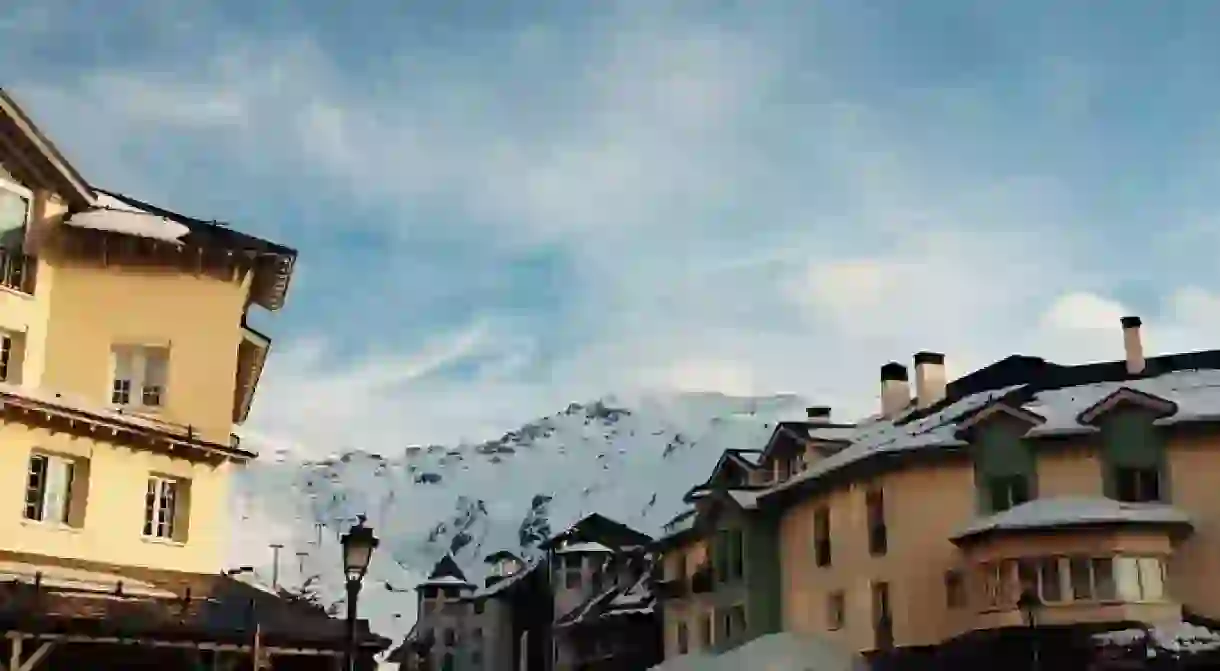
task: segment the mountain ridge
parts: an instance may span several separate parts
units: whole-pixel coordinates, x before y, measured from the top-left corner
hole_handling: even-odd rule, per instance
[[[366,515],[381,540],[361,596],[361,613],[378,633],[400,640],[415,620],[414,588],[440,557],[450,553],[473,580],[484,575],[483,556],[500,549],[531,557],[541,541],[595,511],[653,535],[685,507],[680,498],[689,487],[705,479],[725,448],[761,448],[779,420],[803,418],[804,402],[797,394],[737,397],[711,392],[677,393],[621,399],[613,395],[569,406],[480,443],[406,445],[399,454],[381,454],[353,448],[323,459],[297,458],[291,448],[273,449],[238,473],[233,499],[234,529],[233,565],[253,566],[258,577],[291,591],[306,592],[327,607],[343,602],[340,537],[359,514]],[[271,543],[283,544],[278,568],[273,568]]]

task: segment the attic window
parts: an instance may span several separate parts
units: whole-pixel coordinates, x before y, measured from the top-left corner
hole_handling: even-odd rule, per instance
[[[24,232],[29,216],[33,199],[32,192],[19,185],[0,178],[0,247],[7,249],[19,249],[24,241]]]

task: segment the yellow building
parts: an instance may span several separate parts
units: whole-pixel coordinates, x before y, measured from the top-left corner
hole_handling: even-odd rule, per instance
[[[1131,627],[1220,626],[1220,583],[1214,576],[1220,553],[1220,451],[1220,350],[1144,357],[1140,319],[1128,316],[1120,326],[1127,356],[1117,361],[1068,366],[1015,354],[956,380],[946,381],[943,354],[917,353],[913,386],[905,366],[893,362],[881,368],[880,409],[855,425],[833,425],[824,418],[780,427],[753,469],[740,459],[735,477],[709,480],[692,516],[660,544],[665,553],[666,635],[668,656],[719,642],[719,630],[748,631],[736,641],[779,630],[827,639],[849,650],[911,668],[975,668],[1007,660],[1028,669],[1031,655],[1054,656],[1059,668],[1086,668],[1094,633]],[[717,564],[717,553],[744,564],[747,618],[735,627],[717,627],[720,610],[733,595],[733,582],[699,581],[701,567]],[[725,532],[742,534],[746,543],[713,544],[710,539]],[[771,482],[764,490],[750,484],[761,477]]]
[[[6,93],[0,95],[0,580],[77,593],[116,593],[137,600],[214,601],[219,591],[237,589],[235,580],[218,580],[227,553],[230,476],[254,455],[240,446],[232,428],[246,419],[271,341],[246,325],[252,307],[276,310],[284,303],[297,252],[219,224],[189,217],[93,187],[68,162]],[[80,631],[83,607],[64,596],[61,634]],[[25,632],[8,629],[18,658]],[[13,602],[0,597],[0,625]]]

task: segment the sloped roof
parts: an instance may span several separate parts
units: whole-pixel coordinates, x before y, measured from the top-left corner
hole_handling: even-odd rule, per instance
[[[863,671],[869,668],[865,660],[860,656],[825,638],[789,632],[779,632],[758,637],[734,649],[715,655],[701,652],[680,656],[653,667],[651,671],[736,671],[742,669],[756,669],[770,671]]]
[[[1056,497],[1035,499],[1002,512],[978,519],[952,537],[955,542],[964,541],[984,534],[1043,530],[1074,527],[1125,525],[1145,525],[1190,526],[1190,515],[1167,504],[1123,502],[1105,498],[1077,497]]]
[[[154,570],[12,552],[0,551],[0,559],[10,568],[0,580],[0,627],[16,630],[33,625],[48,633],[65,633],[249,644],[258,625],[265,645],[336,650],[345,645],[344,621],[327,616],[320,609],[284,598],[270,590],[227,575]],[[359,620],[363,645],[380,651],[391,642],[368,632],[367,623]],[[112,581],[104,594],[98,586]],[[55,576],[52,580],[41,581],[43,575]]]
[[[809,465],[805,471],[765,491],[760,503],[780,504],[807,489],[817,487],[846,469],[878,460],[921,454],[954,454],[968,445],[958,434],[958,426],[995,402],[1043,418],[1024,435],[1031,438],[1059,436],[1096,432],[1096,427],[1080,423],[1082,413],[1124,388],[1171,403],[1174,411],[1155,420],[1157,425],[1220,420],[1220,350],[1149,358],[1144,375],[1131,377],[1122,361],[1068,367],[1029,357],[1009,357],[949,384],[946,399],[926,409],[911,408],[895,420],[872,416],[852,428],[845,448]]]
[[[550,550],[556,547],[560,541],[575,542],[599,542],[614,548],[646,545],[652,541],[651,536],[597,513],[592,513],[574,523],[570,527],[541,543],[539,547],[544,550]]]
[[[445,554],[434,566],[427,579],[416,587],[445,586],[473,586],[466,577],[451,555]]]

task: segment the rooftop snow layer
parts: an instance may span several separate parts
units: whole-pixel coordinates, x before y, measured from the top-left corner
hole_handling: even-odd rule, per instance
[[[178,242],[191,231],[187,226],[164,217],[142,210],[104,193],[98,193],[96,201],[98,207],[75,214],[68,218],[65,223],[75,227],[106,231],[170,242]]]
[[[1035,392],[1030,400],[1020,404],[1020,408],[1045,418],[1045,422],[1030,428],[1029,436],[1064,435],[1093,432],[1095,427],[1082,425],[1076,420],[1080,414],[1122,388],[1128,388],[1173,402],[1177,407],[1175,414],[1156,420],[1157,425],[1169,425],[1184,422],[1220,419],[1220,369],[1174,371],[1153,377],[1087,384]],[[807,470],[770,489],[767,493],[782,491],[875,455],[917,449],[963,447],[967,444],[954,434],[961,420],[997,400],[1029,386],[1021,384],[967,395],[928,415],[912,419],[914,408],[909,409],[895,421],[872,417],[851,428],[833,430],[837,439],[850,441],[850,446],[812,464]],[[810,436],[823,437],[825,429],[813,428]]]
[[[1071,497],[1034,499],[997,514],[977,520],[952,538],[956,540],[992,531],[1010,531],[1044,529],[1060,527],[1099,524],[1146,523],[1155,524],[1190,524],[1190,519],[1187,514],[1171,506],[1162,504],[1122,502],[1103,498]]]
[[[556,550],[554,554],[587,553],[606,553],[613,554],[613,550],[605,545],[595,542],[583,542],[566,545]]]

